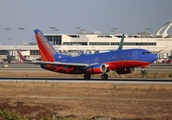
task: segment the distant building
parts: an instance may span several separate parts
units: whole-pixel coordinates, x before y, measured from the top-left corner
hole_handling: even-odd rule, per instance
[[[118,46],[122,36],[122,34],[106,34],[96,31],[97,32],[90,33],[82,32],[84,33],[72,34],[45,34],[45,35],[50,42],[50,43],[54,45],[55,49],[60,52],[65,54],[69,54],[73,52],[78,53],[75,51],[79,51],[85,53],[94,53],[98,51],[106,51],[113,50],[117,49]],[[172,56],[172,33],[168,33],[168,32],[172,25],[172,21],[170,21],[165,24],[154,34],[150,33],[150,28],[147,28],[147,32],[143,33],[139,33],[130,35],[125,34],[124,44],[123,48],[125,49],[134,48],[140,48],[147,49],[153,52],[157,52],[161,50],[161,51],[162,52],[158,53],[160,58],[166,56],[164,57]],[[21,49],[23,54],[30,60],[34,60],[40,57],[39,55],[39,51],[37,46],[36,43],[26,43],[22,45],[17,45],[17,48]],[[8,45],[0,45],[0,61],[2,61],[9,56],[16,56],[16,59],[20,59],[17,56],[16,51],[15,53],[16,46]]]

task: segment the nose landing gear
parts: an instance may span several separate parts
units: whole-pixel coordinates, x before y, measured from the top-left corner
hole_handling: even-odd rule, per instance
[[[141,69],[141,74],[145,74],[145,70],[143,69]]]
[[[105,73],[101,75],[101,79],[103,80],[107,80],[108,79],[108,75]]]

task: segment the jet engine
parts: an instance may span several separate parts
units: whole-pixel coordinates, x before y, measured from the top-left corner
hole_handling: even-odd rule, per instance
[[[104,73],[108,71],[107,70],[108,65],[104,64],[98,64],[96,65],[90,66],[86,69],[87,73],[92,74],[100,73]]]
[[[136,71],[136,68],[134,67],[132,68],[126,68],[118,69],[115,71],[119,74],[125,74],[132,73]]]

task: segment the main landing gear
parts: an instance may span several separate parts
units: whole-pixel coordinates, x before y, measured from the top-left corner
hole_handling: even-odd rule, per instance
[[[101,79],[103,80],[107,80],[108,78],[108,74],[105,73],[101,75]]]
[[[89,73],[85,73],[84,75],[84,79],[87,80],[91,79],[91,75]]]
[[[141,74],[145,74],[145,69],[142,68],[141,70]]]
[[[91,79],[91,75],[89,73],[85,73],[83,77],[84,77],[85,80],[87,80]],[[101,76],[102,81],[103,80],[107,80],[108,79],[108,75],[105,73],[104,72]]]

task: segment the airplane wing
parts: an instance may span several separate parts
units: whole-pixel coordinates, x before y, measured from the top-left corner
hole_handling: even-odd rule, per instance
[[[44,61],[35,61],[27,60],[21,53],[17,48],[17,52],[20,58],[23,62],[24,63],[29,64],[33,64],[46,65],[46,64],[53,65],[60,65],[67,66],[80,67],[85,69],[86,68],[90,66],[92,66],[98,64],[98,63],[89,64],[83,63],[76,63],[62,62],[54,61],[56,62]]]
[[[54,65],[58,65],[69,66],[82,67],[86,68],[90,66],[92,66],[98,64],[98,63],[87,64],[85,63],[76,63],[62,62],[54,62],[40,61],[27,61],[23,63],[34,64],[41,64],[39,65],[43,64],[46,65],[44,64]]]

